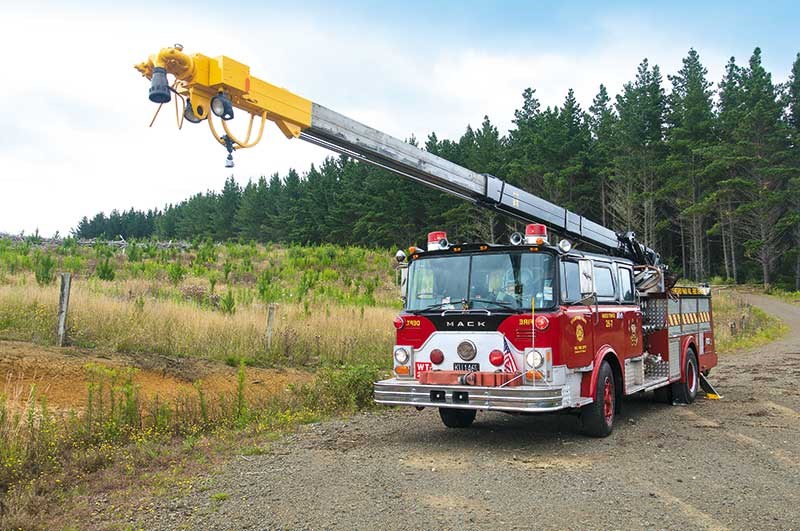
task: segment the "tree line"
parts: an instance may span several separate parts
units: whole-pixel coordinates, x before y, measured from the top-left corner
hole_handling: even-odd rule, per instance
[[[502,136],[488,118],[476,129],[469,126],[458,141],[428,135],[424,149],[478,172],[491,174],[618,231],[634,230],[643,242],[656,249],[677,272],[698,282],[716,275],[736,282],[760,280],[766,286],[776,283],[800,289],[800,56],[795,59],[787,82],[777,84],[762,63],[761,50],[756,48],[746,65],[730,58],[721,81],[714,85],[694,48],[688,52],[679,71],[664,81],[660,68],[643,59],[631,81],[613,98],[602,84],[588,109],[581,108],[571,89],[560,106],[542,108],[533,88],[525,89],[510,132]],[[231,176],[220,191],[201,192],[181,202],[145,212],[133,210],[84,217],[73,232],[80,237],[170,238],[227,240],[232,239],[312,244],[327,242],[383,247],[423,243],[428,230],[445,229],[453,240],[499,241],[521,226],[513,221],[348,157],[331,158],[301,174],[293,169],[283,176],[262,177],[241,187]]]

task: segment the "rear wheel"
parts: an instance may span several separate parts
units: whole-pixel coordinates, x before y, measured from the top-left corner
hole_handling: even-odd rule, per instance
[[[450,428],[467,428],[472,424],[476,417],[476,410],[470,409],[439,408],[439,414],[444,425]]]
[[[617,409],[616,384],[611,366],[607,361],[603,361],[600,367],[596,385],[595,400],[592,404],[585,406],[581,409],[581,415],[582,431],[587,435],[595,437],[607,437],[612,431]]]
[[[689,404],[693,402],[697,395],[699,384],[699,375],[697,358],[694,350],[690,349],[685,358],[683,370],[684,382],[674,382],[671,387],[673,397],[677,403],[684,404]]]

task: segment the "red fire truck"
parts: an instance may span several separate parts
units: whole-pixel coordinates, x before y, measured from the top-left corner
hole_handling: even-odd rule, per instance
[[[567,239],[550,246],[544,224],[528,224],[525,237],[513,234],[510,245],[450,244],[443,232],[431,232],[426,250],[412,248],[396,256],[406,267],[405,308],[395,321],[394,378],[375,383],[375,400],[383,404],[438,407],[442,421],[449,427],[468,427],[479,409],[523,413],[535,413],[571,409],[579,412],[585,433],[596,436],[609,435],[624,395],[651,390],[663,401],[685,404],[693,402],[704,374],[716,365],[709,288],[664,288],[664,269],[638,265],[628,258],[573,250]],[[651,290],[645,294],[636,286],[641,285]]]
[[[394,378],[374,383],[376,403],[438,408],[445,426],[469,427],[479,409],[528,414],[570,409],[580,413],[585,432],[598,437],[610,434],[624,396],[653,389],[661,399],[675,403],[692,403],[700,387],[714,393],[704,376],[716,365],[710,294],[708,288],[678,287],[658,253],[637,241],[634,232],[618,233],[490,175],[476,173],[251,75],[249,67],[226,56],[188,55],[179,44],[160,50],[135,67],[150,81],[149,100],[162,105],[175,96],[184,103],[183,120],[196,124],[207,121],[215,140],[228,151],[226,167],[233,167],[233,151],[256,146],[262,137],[265,121],[273,121],[287,138],[297,138],[377,166],[527,224],[524,235],[515,232],[506,246],[489,243],[450,244],[444,232],[430,232],[426,249],[413,247],[396,255],[404,278],[405,310],[395,319]],[[245,138],[236,137],[228,125],[236,109],[251,115]],[[251,140],[255,118],[261,118],[257,136]]]

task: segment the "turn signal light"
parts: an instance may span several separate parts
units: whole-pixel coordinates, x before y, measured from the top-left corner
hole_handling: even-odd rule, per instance
[[[393,322],[396,329],[399,330],[403,328],[405,324],[405,320],[400,316],[396,316],[398,317],[395,317]]]
[[[437,365],[441,364],[444,360],[444,356],[443,352],[439,349],[435,349],[433,350],[432,350],[430,355],[430,359],[432,363]]]
[[[504,358],[503,352],[496,349],[490,352],[489,359],[490,363],[495,366],[500,366],[503,364]]]
[[[399,366],[395,367],[394,372],[398,375],[409,375],[410,370],[408,366],[402,365],[404,366]]]
[[[546,316],[542,315],[537,315],[534,320],[534,324],[537,330],[541,331],[545,331],[549,326],[549,320]]]
[[[544,376],[541,371],[535,370],[529,370],[526,374],[526,378],[529,380],[539,380],[544,378]]]

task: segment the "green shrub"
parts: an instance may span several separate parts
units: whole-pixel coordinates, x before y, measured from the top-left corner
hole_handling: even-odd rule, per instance
[[[357,365],[346,365],[334,368],[329,367],[321,369],[314,383],[294,389],[304,403],[305,407],[326,412],[347,411],[354,411],[373,407],[373,382],[379,379],[381,371],[378,367],[364,364]]]
[[[220,308],[222,312],[229,315],[233,315],[235,313],[236,305],[235,298],[232,291],[229,288],[226,293],[220,300]]]
[[[170,263],[167,267],[167,274],[169,279],[172,284],[176,286],[181,283],[184,279],[188,271],[181,263]]]
[[[198,247],[197,256],[197,261],[203,263],[209,263],[216,262],[217,258],[217,250],[215,245],[210,240],[206,240]]]
[[[44,253],[35,255],[34,264],[34,270],[37,283],[42,286],[51,284],[54,279],[54,274],[55,262],[49,254]]]
[[[140,247],[134,242],[127,246],[126,251],[125,251],[129,262],[139,262],[142,258],[142,251]]]
[[[220,275],[218,271],[214,270],[210,270],[208,273],[208,278],[210,290],[210,293],[213,294],[215,290],[216,285],[220,279]]]
[[[85,266],[85,259],[78,255],[72,255],[68,256],[65,256],[62,261],[62,268],[72,273],[76,274],[83,270]]]
[[[110,261],[110,257],[106,257],[98,262],[96,268],[96,273],[98,277],[102,280],[109,281],[113,281],[115,277],[115,272],[113,266]]]

